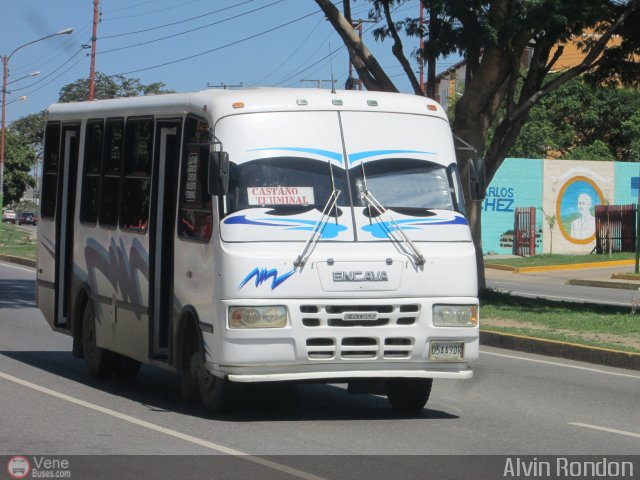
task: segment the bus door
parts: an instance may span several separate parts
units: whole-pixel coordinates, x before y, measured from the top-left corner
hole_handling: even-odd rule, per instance
[[[174,291],[173,286],[174,258],[174,244],[179,163],[180,159],[181,119],[158,120],[156,124],[156,167],[154,173],[154,193],[151,216],[149,304],[151,308],[150,320],[152,324],[150,330],[151,358],[166,359],[168,354],[169,335],[173,306]]]
[[[73,270],[73,253],[77,168],[79,152],[80,125],[62,125],[60,160],[61,159],[55,216],[56,234],[55,277],[56,281],[55,296],[55,318],[54,325],[63,328],[69,328],[69,322],[71,298],[71,290]]]

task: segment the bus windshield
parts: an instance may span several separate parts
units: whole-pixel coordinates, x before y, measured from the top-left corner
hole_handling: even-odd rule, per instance
[[[363,196],[366,187],[369,193],[375,197],[380,204],[386,208],[395,209],[430,209],[453,210],[454,206],[451,187],[446,168],[441,165],[425,161],[406,158],[390,158],[366,163],[352,168],[349,172],[354,191],[354,206],[366,206]]]
[[[226,198],[226,215],[236,211],[254,208],[271,208],[276,213],[300,212],[315,209],[322,211],[334,188],[341,192],[337,206],[350,206],[349,193],[347,187],[347,172],[334,164],[300,157],[274,157],[254,160],[231,167],[229,193]],[[387,209],[431,209],[454,210],[452,190],[446,168],[435,163],[407,158],[389,158],[358,165],[350,169],[348,174],[351,184],[354,207],[367,206],[363,196],[365,187]]]
[[[271,208],[284,214],[288,212],[300,212],[314,209],[323,210],[334,188],[341,192],[337,205],[343,206],[348,205],[348,196],[346,192],[346,175],[344,169],[328,162],[305,158],[281,156],[283,157],[262,158],[231,166],[229,192],[226,198],[227,214],[240,210],[255,208]]]

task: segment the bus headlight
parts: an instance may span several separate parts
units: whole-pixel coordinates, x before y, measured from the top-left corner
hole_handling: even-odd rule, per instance
[[[475,327],[478,323],[478,307],[474,305],[433,305],[433,322],[434,326],[445,327]]]
[[[254,328],[284,328],[287,324],[288,313],[286,306],[268,306],[264,307],[258,306],[244,307],[246,306],[229,307],[229,328],[235,329]]]

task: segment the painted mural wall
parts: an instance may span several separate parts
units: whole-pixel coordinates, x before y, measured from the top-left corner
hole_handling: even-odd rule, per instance
[[[515,212],[517,207],[542,207],[543,183],[543,160],[537,159],[518,159],[510,158],[505,160],[488,187],[485,199],[482,204],[482,226],[483,248],[484,254],[511,254],[513,249]],[[539,209],[536,216],[537,230],[541,230],[542,225]]]
[[[506,159],[489,186],[482,208],[483,250],[485,254],[509,254],[513,252],[513,238],[516,207],[536,207],[536,253],[589,253],[595,248],[595,206],[605,204],[624,204],[637,203],[638,198],[640,163],[630,163],[560,160],[520,159]],[[552,217],[556,220],[552,229],[547,220]]]

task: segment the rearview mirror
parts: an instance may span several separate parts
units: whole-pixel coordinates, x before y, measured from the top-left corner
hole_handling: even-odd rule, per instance
[[[480,201],[484,200],[486,191],[486,172],[484,158],[476,156],[469,160],[469,170],[470,196],[473,201]]]
[[[210,152],[208,174],[208,191],[211,196],[220,196],[228,194],[229,180],[229,157],[226,151]]]

